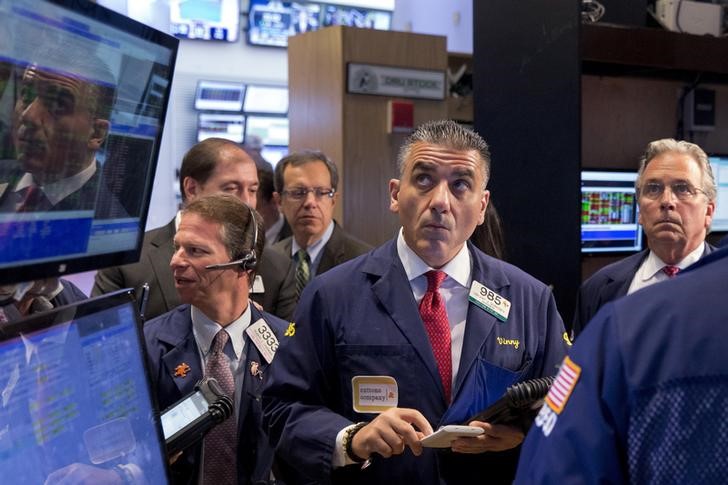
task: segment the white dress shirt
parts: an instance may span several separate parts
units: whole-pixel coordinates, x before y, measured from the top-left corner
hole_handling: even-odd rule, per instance
[[[629,287],[627,294],[630,294],[636,291],[656,283],[670,279],[661,269],[667,265],[651,250],[647,257],[638,269]],[[705,243],[702,243],[677,264],[673,266],[679,267],[681,271],[696,262],[700,259],[705,250]]]
[[[320,239],[307,247],[308,248],[302,248],[296,241],[294,236],[292,239],[292,250],[291,255],[294,260],[298,250],[305,249],[308,254],[310,262],[309,267],[309,280],[313,278],[316,274],[323,255],[323,249],[330,239],[334,229],[333,219],[330,224]]]

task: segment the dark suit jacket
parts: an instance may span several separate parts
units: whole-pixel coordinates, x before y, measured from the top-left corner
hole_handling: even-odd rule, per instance
[[[149,322],[143,327],[153,389],[156,395],[160,412],[193,392],[195,384],[203,377],[204,367],[201,362],[198,347],[193,334],[189,305],[183,305]],[[268,365],[250,339],[246,339],[246,354],[239,364],[244,366],[241,400],[238,406],[238,484],[267,484],[273,461],[273,452],[261,427],[261,391],[267,375]],[[201,444],[188,448],[171,468],[172,484],[197,484],[201,448]],[[261,313],[253,306],[251,310],[251,324],[263,317],[279,340],[283,338],[288,324],[272,315]],[[184,362],[191,368],[185,376],[176,376],[176,367]],[[248,372],[252,362],[258,363],[263,377],[257,377]]]
[[[55,205],[41,210],[52,211],[85,210],[95,209],[94,217],[100,219],[130,217],[114,194],[108,189],[102,179],[102,170],[100,165],[97,161],[95,174],[78,190],[70,194]],[[13,195],[16,185],[25,172],[16,160],[2,160],[0,164],[0,184],[7,183],[8,185],[0,189],[0,210],[7,211],[14,211],[14,202],[9,200]],[[13,204],[13,208],[9,209],[9,204]]]
[[[174,219],[165,226],[149,231],[145,234],[139,262],[100,270],[96,275],[92,296],[108,293],[123,288],[139,288],[146,282],[151,286],[145,317],[151,319],[173,309],[181,303],[175,288],[172,272],[169,265],[173,254],[173,241],[175,230],[175,223]],[[272,248],[266,248],[262,259],[258,265],[257,272],[263,280],[265,293],[251,293],[251,299],[263,306],[264,310],[284,319],[291,319],[295,307],[296,299],[294,278],[288,275],[289,258]]]
[[[606,266],[598,271],[590,277],[580,286],[577,297],[577,303],[573,323],[574,336],[578,336],[584,329],[587,324],[591,319],[604,304],[626,295],[633,279],[638,269],[649,253],[648,249]],[[714,246],[706,243],[703,257],[715,250]]]
[[[335,221],[334,229],[330,238],[324,248],[316,274],[319,275],[336,266],[344,262],[354,258],[371,250],[372,246],[350,235],[344,231]],[[295,292],[295,275],[296,265],[294,260],[291,256],[293,236],[287,238],[273,245],[273,248],[282,252],[288,259],[288,277],[293,283]]]
[[[419,409],[436,430],[438,425],[462,423],[499,398],[513,382],[537,377],[554,375],[566,352],[563,324],[550,289],[514,266],[487,256],[469,244],[473,278],[512,303],[505,323],[475,304],[469,304],[459,368],[449,404],[446,400],[434,355],[406,274],[396,250],[396,239],[366,254],[345,263],[312,280],[304,290],[295,314],[296,330],[294,337],[282,340],[263,395],[264,422],[280,459],[294,472],[283,476],[287,483],[390,484],[432,485],[486,483],[511,483],[514,474],[518,450],[472,455],[439,452],[428,448],[418,458],[408,451],[399,456],[377,460],[364,472],[357,466],[342,467],[332,473],[331,462],[337,432],[354,422],[373,420],[375,415],[358,413],[353,408],[352,378],[356,376],[391,376],[398,384],[398,407]]]

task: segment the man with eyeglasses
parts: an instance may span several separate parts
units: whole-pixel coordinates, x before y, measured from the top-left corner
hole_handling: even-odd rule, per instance
[[[313,277],[370,250],[371,246],[346,233],[333,219],[333,212],[337,199],[338,172],[334,163],[323,152],[307,150],[293,153],[280,160],[275,166],[275,177],[276,197],[292,230],[293,235],[272,246],[291,256],[290,271],[294,273],[297,296]]]
[[[698,146],[689,142],[670,139],[661,139],[649,143],[641,162],[635,186],[639,205],[639,222],[644,229],[647,239],[648,249],[603,268],[584,282],[579,290],[577,306],[573,324],[574,334],[578,335],[601,306],[608,302],[656,283],[672,278],[679,272],[716,248],[704,241],[715,210],[717,190],[715,180],[706,153]]]

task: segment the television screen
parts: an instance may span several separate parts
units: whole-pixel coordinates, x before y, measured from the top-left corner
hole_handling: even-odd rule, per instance
[[[324,11],[323,26],[341,25],[354,27],[367,28],[371,28],[381,30],[389,30],[391,26],[392,12],[372,10],[361,8],[348,7],[335,5],[326,5]]]
[[[170,14],[170,28],[173,35],[180,38],[234,42],[238,40],[240,10],[239,5],[241,0],[169,0]]]
[[[43,313],[25,320],[0,326],[0,364],[4,370],[0,385],[3,390],[0,418],[0,465],[5,481],[21,484],[65,483],[120,483],[120,473],[133,478],[129,483],[167,484],[166,457],[159,419],[151,392],[136,303],[129,291],[124,291]],[[75,465],[77,476],[84,474],[84,480],[73,480],[71,475],[64,477]]]
[[[714,231],[728,231],[728,155],[716,155],[709,156],[709,161],[716,181],[718,192],[717,191],[716,207],[712,222],[711,229]]]
[[[263,158],[267,161],[275,168],[276,164],[285,156],[288,154],[288,147],[280,146],[264,146],[261,150],[261,154]]]
[[[392,11],[395,3],[388,1],[362,1],[356,2],[336,1],[323,3],[315,2],[297,2],[270,0],[250,0],[250,5],[248,19],[249,23],[247,40],[252,45],[286,47],[288,42],[288,36],[315,30],[325,26],[341,25],[389,30],[391,26]]]
[[[24,281],[137,261],[146,219],[172,79],[178,40],[92,3],[81,0],[0,0],[0,28],[5,34],[0,45],[0,245],[0,284]]]
[[[198,119],[198,132],[197,141],[199,142],[212,137],[223,138],[238,143],[243,143],[244,135],[245,118],[243,115],[229,114],[200,113]]]
[[[272,86],[252,85],[247,86],[247,93],[243,109],[247,113],[281,114],[285,115],[288,111],[288,88],[285,86]]]
[[[635,252],[642,249],[642,228],[637,224],[638,206],[635,193],[636,172],[600,171],[581,171],[581,248],[584,253]]]
[[[250,143],[249,137],[254,136],[260,137],[261,141],[264,146],[288,146],[289,140],[289,123],[288,118],[284,117],[260,116],[251,116],[247,117],[246,122],[245,133],[246,143]]]
[[[207,81],[203,80],[198,82],[195,99],[195,109],[200,110],[229,111],[241,112],[245,93],[245,85],[240,83],[217,81]]]

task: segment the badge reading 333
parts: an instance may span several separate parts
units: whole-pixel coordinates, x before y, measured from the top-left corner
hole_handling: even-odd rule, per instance
[[[268,364],[271,363],[278,348],[279,344],[277,337],[265,321],[261,318],[249,326],[245,331],[251,340]]]
[[[511,305],[510,301],[478,282],[474,280],[472,283],[469,295],[468,300],[494,316],[504,323],[507,320]]]

